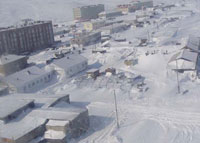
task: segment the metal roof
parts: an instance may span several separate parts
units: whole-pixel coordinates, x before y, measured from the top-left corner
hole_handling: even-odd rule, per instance
[[[33,80],[37,80],[36,79],[41,77],[42,76],[46,75],[52,71],[50,71],[48,72],[35,66],[33,66],[28,68],[27,68],[21,71],[15,73],[8,76],[3,79],[4,82],[12,85],[16,87],[20,87],[24,85]]]
[[[70,54],[72,55],[67,55],[67,56],[61,59],[57,60],[54,61],[53,64],[63,69],[69,69],[74,66],[76,66],[76,65],[87,61],[87,58],[84,57],[78,54]]]
[[[187,43],[186,48],[187,48],[191,50],[196,51],[196,52],[199,51],[200,47],[200,37],[190,36]]]
[[[189,49],[185,49],[183,50],[180,52],[179,52],[172,56],[169,62],[169,63],[177,60],[182,59],[190,62],[195,63],[197,62],[198,54],[198,53],[190,51]]]
[[[19,60],[23,58],[25,58],[25,56],[13,55],[4,55],[0,56],[0,65],[4,65],[15,61]]]

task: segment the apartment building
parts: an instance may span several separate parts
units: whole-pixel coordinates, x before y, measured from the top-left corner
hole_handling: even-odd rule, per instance
[[[20,54],[28,52],[33,52],[42,49],[44,49],[50,46],[54,43],[54,39],[52,23],[51,21],[35,21],[27,19],[25,20],[23,20],[21,24],[14,26],[3,28],[0,29],[0,55],[5,54]]]
[[[103,4],[100,4],[96,5],[91,5],[80,7],[74,8],[73,11],[74,15],[74,19],[77,20],[85,21],[87,20],[94,19],[98,18],[98,14],[104,11],[105,9]]]

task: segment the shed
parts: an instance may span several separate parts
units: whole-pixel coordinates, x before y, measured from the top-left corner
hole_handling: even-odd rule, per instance
[[[107,73],[110,73],[114,75],[116,74],[116,69],[114,68],[108,68],[104,71]]]
[[[100,74],[99,69],[91,69],[87,71],[88,78],[89,77],[96,79]]]

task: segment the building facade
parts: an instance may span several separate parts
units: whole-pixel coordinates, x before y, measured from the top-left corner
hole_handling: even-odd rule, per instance
[[[115,11],[103,12],[99,14],[99,18],[110,18],[120,16],[122,16],[122,11],[117,10]]]
[[[98,18],[98,14],[104,11],[105,9],[103,4],[100,4],[96,5],[92,5],[86,6],[75,8],[73,9],[74,17],[75,20],[84,20],[82,21],[87,20],[94,19]]]
[[[121,23],[117,24],[115,24],[104,27],[101,28],[101,36],[108,35],[112,35],[110,34],[116,33],[127,30],[129,27],[129,25]]]
[[[8,76],[3,79],[2,82],[8,85],[10,93],[32,93],[37,91],[48,85],[48,84],[52,79],[54,75],[54,70],[46,71],[35,66],[31,66],[33,67],[30,67],[15,73]]]
[[[0,31],[0,55],[7,53],[12,54],[21,54],[27,52],[32,52],[49,47],[49,46],[53,45],[54,41],[54,37],[52,23],[51,21],[37,21],[25,20],[22,24],[18,26],[14,26],[6,28],[1,28]]]
[[[85,22],[84,25],[84,29],[88,31],[96,30],[104,26],[105,26],[106,22],[103,20],[93,20],[95,21]]]
[[[87,32],[79,33],[75,34],[74,38],[72,38],[70,42],[72,46],[74,44],[85,46],[91,45],[101,41],[101,32],[99,31],[95,31],[93,32]]]

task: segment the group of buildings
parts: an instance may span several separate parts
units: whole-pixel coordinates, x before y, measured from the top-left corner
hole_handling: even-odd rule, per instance
[[[135,11],[147,8],[153,8],[153,2],[152,0],[148,0],[146,1],[132,1],[131,3],[127,4],[118,5],[117,8],[118,10],[125,14],[131,12],[135,12]]]
[[[65,143],[73,138],[77,138],[88,130],[89,126],[89,117],[87,108],[80,108],[74,105],[70,100],[69,95],[55,95],[33,94],[12,94],[0,98],[0,142],[3,143]]]
[[[0,64],[0,72],[1,76],[0,83],[8,88],[10,93],[31,93],[39,90],[48,86],[54,77],[56,78],[56,74],[62,75],[63,77],[68,78],[69,78],[78,73],[86,69],[87,69],[88,63],[87,58],[84,57],[78,54],[73,54],[69,53],[69,54],[63,57],[64,58],[55,59],[48,65],[52,68],[44,68],[46,67],[41,68],[36,65],[31,65],[31,66],[27,64],[27,57],[23,56],[12,55],[2,56],[0,59],[1,63]],[[5,90],[3,87],[0,91],[0,94],[2,89],[2,94],[4,94],[3,89]]]
[[[127,14],[129,12],[135,12],[135,11],[147,8],[153,8],[153,0],[142,0],[138,1],[133,1],[127,4],[124,4],[118,5],[116,9],[111,11],[105,11],[105,8],[103,4],[93,5],[78,7],[73,9],[74,19],[76,20],[83,21],[87,21],[92,19],[103,18],[109,18],[113,17],[120,16],[123,14]]]

